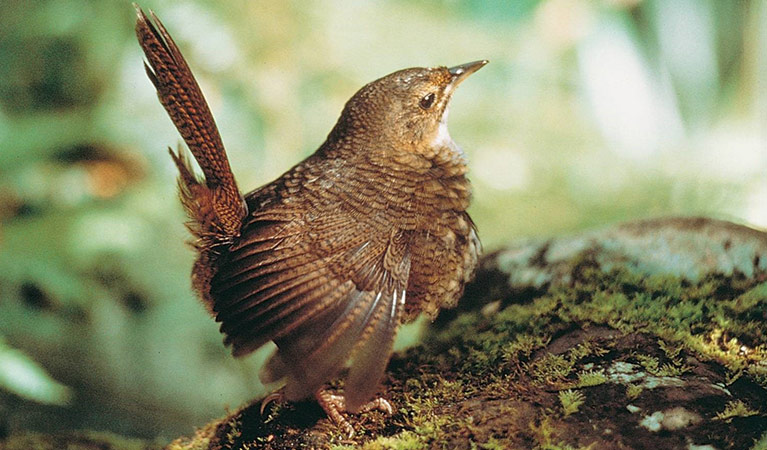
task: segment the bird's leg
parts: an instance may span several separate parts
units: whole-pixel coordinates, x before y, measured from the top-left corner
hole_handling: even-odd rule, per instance
[[[320,389],[315,395],[316,398],[319,404],[329,417],[337,426],[341,428],[348,437],[352,437],[354,434],[354,430],[349,421],[345,418],[341,412],[345,410],[345,401],[343,396],[335,395],[324,389]]]
[[[334,394],[324,388],[316,392],[315,396],[319,404],[326,413],[330,419],[346,433],[348,437],[352,437],[354,433],[354,429],[342,413],[347,412],[345,399],[343,395]],[[393,409],[390,403],[385,399],[379,397],[367,403],[360,408],[358,412],[366,412],[377,409],[387,414],[392,414]]]

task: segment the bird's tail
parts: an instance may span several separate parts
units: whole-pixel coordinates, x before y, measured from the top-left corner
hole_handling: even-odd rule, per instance
[[[200,250],[210,249],[219,244],[229,243],[239,235],[243,219],[247,213],[247,208],[235,180],[218,130],[210,110],[197,82],[179,49],[159,19],[150,11],[150,20],[139,7],[134,4],[137,12],[136,33],[140,44],[146,56],[145,69],[156,90],[160,100],[203,172],[205,180],[200,180],[195,176],[189,160],[181,150],[175,152],[169,149],[172,157],[180,172],[179,179],[180,196],[183,204],[192,221],[189,228],[199,238],[196,244]]]

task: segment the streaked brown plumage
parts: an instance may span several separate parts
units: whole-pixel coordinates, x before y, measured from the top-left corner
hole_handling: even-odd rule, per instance
[[[447,105],[457,84],[485,64],[485,60],[451,68],[415,68],[398,71],[362,87],[346,105],[336,125],[318,151],[269,184],[242,196],[237,186],[212,115],[185,60],[160,21],[152,14],[151,22],[138,7],[137,35],[148,62],[146,69],[162,103],[203,171],[204,179],[198,179],[183,152],[170,152],[180,172],[179,183],[181,200],[191,220],[189,226],[199,255],[192,272],[193,285],[218,322],[235,356],[245,355],[273,340],[279,349],[261,373],[265,383],[287,378],[284,394],[289,401],[315,396],[333,419],[350,432],[351,428],[337,410],[359,411],[374,396],[390,355],[398,324],[411,321],[422,311],[433,318],[439,308],[454,306],[475,268],[480,247],[474,225],[466,212],[471,197],[465,157],[446,131]],[[350,361],[343,397],[333,396],[322,388]],[[381,408],[383,400],[371,405]]]

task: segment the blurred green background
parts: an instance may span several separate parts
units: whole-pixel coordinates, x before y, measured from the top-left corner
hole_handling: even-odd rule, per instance
[[[323,141],[347,99],[362,85],[397,69],[414,66],[453,65],[486,58],[492,62],[457,91],[451,108],[450,133],[469,156],[476,197],[471,210],[487,250],[513,239],[560,234],[633,218],[677,214],[703,214],[767,227],[767,8],[765,1],[661,0],[282,1],[156,1],[141,3],[161,16],[195,71],[218,122],[241,187],[249,190],[266,183],[312,152]],[[174,169],[165,149],[181,142],[143,71],[142,55],[133,35],[134,12],[129,2],[117,0],[5,0],[0,17],[0,436],[19,430],[97,429],[168,440],[264,392],[256,377],[264,351],[239,362],[228,356],[215,325],[191,292],[188,279],[193,255],[185,246],[184,217],[176,197]]]

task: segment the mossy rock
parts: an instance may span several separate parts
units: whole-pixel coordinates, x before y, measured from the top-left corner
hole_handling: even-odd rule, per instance
[[[519,244],[486,256],[476,282],[470,286],[460,310],[446,312],[430,328],[422,344],[392,358],[381,392],[397,409],[391,417],[374,411],[350,417],[357,434],[346,439],[313,402],[272,405],[262,417],[258,400],[169,445],[168,449],[330,448],[334,449],[511,448],[567,449],[637,448],[670,449],[706,448],[767,449],[767,234],[741,226],[707,219],[666,219],[623,225],[580,236]]]
[[[722,221],[678,218],[626,224],[576,236],[515,244],[485,256],[477,277],[457,309],[443,312],[427,331],[422,343],[392,358],[380,393],[396,407],[391,417],[375,411],[349,417],[356,432],[352,439],[345,437],[314,402],[270,405],[262,416],[259,399],[166,446],[170,449],[429,449],[433,448],[460,449],[767,449],[767,233]],[[0,443],[2,448],[13,442],[20,443],[18,435]],[[105,444],[102,448],[133,448]]]

